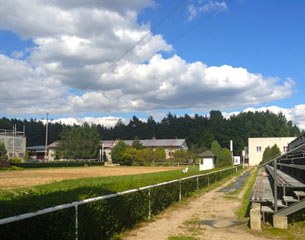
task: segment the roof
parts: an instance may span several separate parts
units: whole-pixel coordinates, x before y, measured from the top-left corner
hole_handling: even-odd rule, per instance
[[[202,153],[198,154],[199,157],[215,157],[215,153],[214,155],[210,150],[208,150]]]
[[[144,147],[183,147],[187,148],[186,144],[185,139],[145,139],[143,140],[139,140],[139,141],[143,146]],[[126,144],[130,146],[132,145],[134,140],[123,140]]]
[[[102,144],[104,148],[110,148],[114,146],[116,141],[117,140],[102,140],[101,143]]]
[[[143,146],[144,147],[177,147],[184,148],[186,149],[187,147],[185,139],[146,139],[142,140],[139,140],[139,141]],[[117,142],[119,140],[105,140],[101,141],[105,149],[106,148],[110,148],[114,146]],[[134,140],[122,140],[124,143],[130,146],[133,144]]]
[[[56,141],[48,145],[48,148],[57,148],[58,147],[58,143],[60,142]]]
[[[43,145],[37,145],[35,146],[31,146],[26,148],[27,150],[32,151],[41,152],[45,152],[45,146]]]

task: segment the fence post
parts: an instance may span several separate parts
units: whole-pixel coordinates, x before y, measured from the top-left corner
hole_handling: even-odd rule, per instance
[[[197,191],[199,188],[199,176],[197,176]]]
[[[149,197],[148,202],[148,219],[151,219],[151,191],[149,187],[148,192],[148,199]]]
[[[179,201],[181,201],[182,197],[181,183],[181,179],[179,182]]]
[[[75,239],[78,240],[78,205],[75,205]]]
[[[209,174],[208,177],[208,187],[210,185],[209,182]]]

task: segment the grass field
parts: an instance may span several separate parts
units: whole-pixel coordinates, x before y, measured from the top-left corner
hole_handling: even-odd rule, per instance
[[[176,167],[118,167],[120,166],[110,167],[99,166],[93,167],[94,166],[90,167],[53,168],[43,169],[30,169],[15,171],[0,172],[0,189],[5,190],[17,188],[21,188],[32,187],[38,185],[46,184],[60,181],[70,179],[86,178],[95,177],[101,177],[116,176],[129,175],[150,173],[161,172],[180,169]]]

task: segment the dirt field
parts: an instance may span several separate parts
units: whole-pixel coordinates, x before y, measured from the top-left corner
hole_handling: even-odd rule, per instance
[[[177,167],[120,167],[116,166],[114,167],[88,167],[66,168],[39,169],[24,170],[18,171],[0,172],[0,189],[9,189],[23,187],[29,187],[42,184],[68,179],[87,178],[91,177],[110,176],[128,175],[148,173],[156,172],[167,171],[178,169]]]

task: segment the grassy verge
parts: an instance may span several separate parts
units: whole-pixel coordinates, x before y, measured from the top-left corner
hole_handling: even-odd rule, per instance
[[[242,202],[241,207],[237,210],[235,214],[239,217],[242,218],[246,217],[249,213],[250,205],[249,197],[250,199],[251,192],[254,185],[258,170],[259,169],[255,169],[250,171],[250,174],[243,186],[245,186],[240,190],[243,190],[246,186],[246,189],[243,195],[241,200]]]

